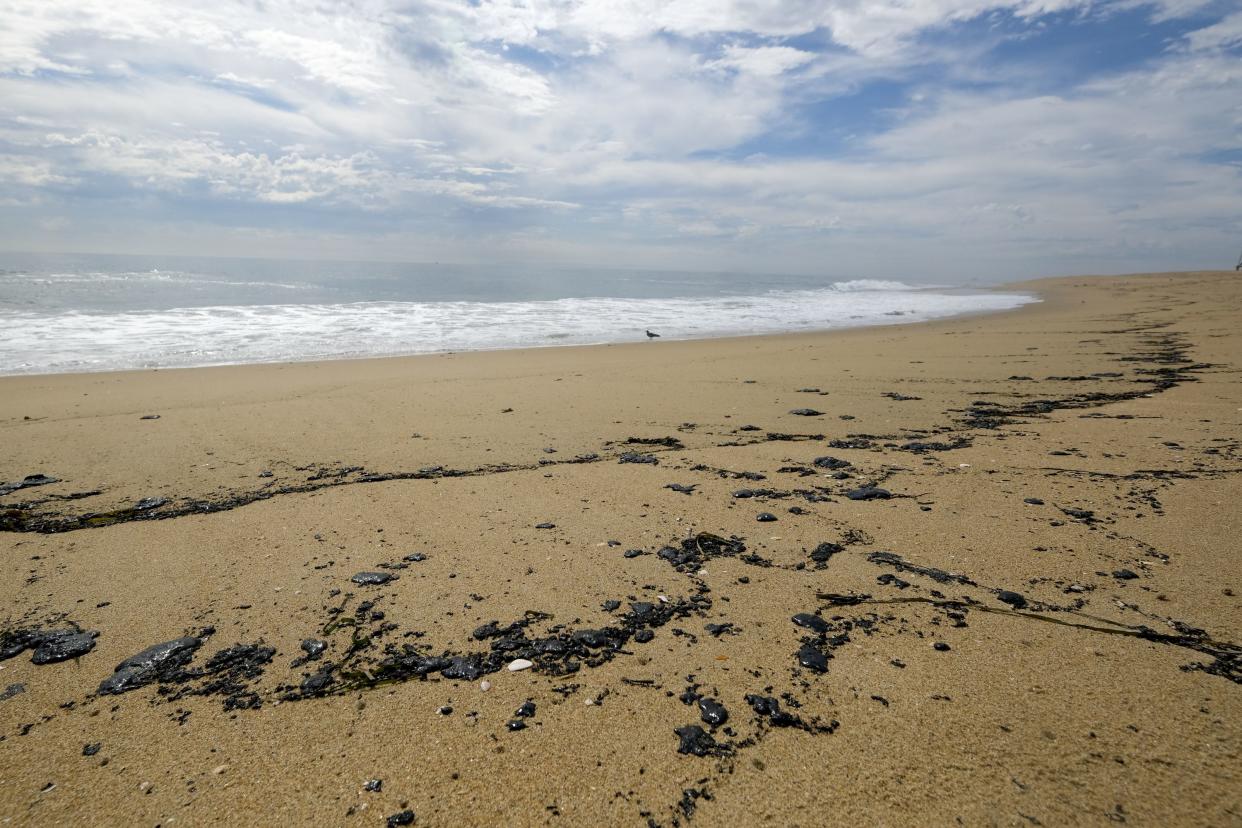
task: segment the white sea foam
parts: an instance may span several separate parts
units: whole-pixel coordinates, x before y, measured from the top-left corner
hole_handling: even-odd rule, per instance
[[[841,292],[880,291],[907,291],[941,286],[923,286],[919,288],[898,281],[862,279],[837,282],[831,284],[831,289]]]
[[[108,313],[0,310],[0,374],[101,371],[153,367],[194,366],[638,341],[649,328],[667,340],[812,330],[919,321],[964,313],[1003,310],[1037,300],[1026,293],[965,293],[939,289],[917,289],[899,283],[858,280],[820,289],[772,291],[760,295],[669,298],[567,298],[543,301],[483,302],[373,302],[200,307]]]

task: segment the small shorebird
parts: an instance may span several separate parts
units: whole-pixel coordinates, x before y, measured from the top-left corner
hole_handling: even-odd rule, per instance
[[[654,333],[648,329],[646,331],[646,336],[650,339],[659,338],[661,335]]]

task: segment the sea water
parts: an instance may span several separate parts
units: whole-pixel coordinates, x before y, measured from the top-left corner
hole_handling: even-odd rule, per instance
[[[869,280],[805,276],[622,270],[557,267],[322,262],[141,256],[60,256],[0,253],[0,374],[80,372],[272,362],[644,341],[647,329],[669,340],[820,330],[919,321],[955,315],[1009,309],[1037,300],[1029,294]]]

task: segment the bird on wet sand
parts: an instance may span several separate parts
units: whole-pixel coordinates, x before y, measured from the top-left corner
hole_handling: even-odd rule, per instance
[[[659,338],[661,335],[654,333],[648,329],[646,331],[646,336],[650,339]]]

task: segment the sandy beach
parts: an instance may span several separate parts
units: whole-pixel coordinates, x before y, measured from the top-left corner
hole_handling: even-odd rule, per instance
[[[4,557],[0,703],[0,817],[7,825],[108,825],[1242,825],[1242,607],[1238,560],[1242,547],[1242,274],[1200,272],[1054,279],[1018,284],[1044,300],[1016,311],[927,323],[798,335],[216,368],[0,378],[0,552]]]

